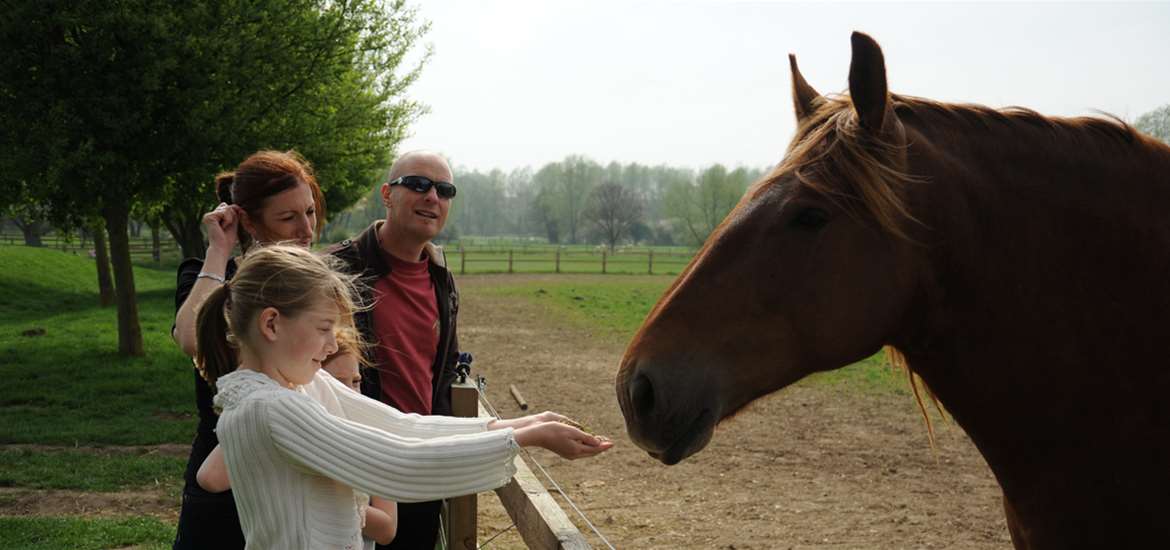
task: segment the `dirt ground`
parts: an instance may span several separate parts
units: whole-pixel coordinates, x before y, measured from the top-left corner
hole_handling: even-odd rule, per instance
[[[614,377],[625,343],[572,326],[538,304],[477,292],[478,287],[541,280],[541,276],[462,276],[460,327],[461,348],[475,353],[473,372],[487,377],[487,397],[506,418],[523,414],[508,393],[508,384],[516,384],[531,406],[529,411],[554,410],[575,418],[616,441],[616,448],[597,458],[569,462],[542,450],[532,453],[615,548],[706,548],[731,549],[816,548],[1010,548],[999,490],[988,467],[964,433],[955,424],[936,422],[936,452],[930,449],[924,424],[911,396],[867,395],[843,389],[799,384],[764,399],[719,428],[711,444],[699,454],[669,468],[650,458],[627,438],[614,392]],[[480,544],[512,524],[493,493],[480,495]],[[491,541],[487,548],[523,548],[521,540],[512,528]],[[577,516],[573,520],[596,548],[606,547]]]

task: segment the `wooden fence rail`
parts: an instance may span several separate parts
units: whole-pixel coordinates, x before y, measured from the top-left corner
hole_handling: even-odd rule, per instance
[[[680,272],[691,260],[694,252],[664,252],[651,249],[618,251],[612,254],[607,251],[560,249],[537,250],[515,249],[494,249],[484,250],[460,247],[446,249],[448,265],[462,274],[482,272],[515,273],[521,272],[536,273],[625,273],[674,274]]]
[[[588,550],[592,547],[520,456],[514,458],[516,473],[508,483],[495,491],[505,509],[515,524],[518,532],[528,548],[539,550]],[[477,533],[477,495],[473,494],[448,500],[445,522],[448,548],[455,550],[473,550],[478,548]],[[491,417],[479,402],[479,390],[475,383],[469,380],[455,383],[452,388],[452,407],[454,416],[472,416]]]

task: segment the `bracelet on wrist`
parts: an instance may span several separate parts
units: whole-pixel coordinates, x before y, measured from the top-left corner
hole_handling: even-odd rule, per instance
[[[204,272],[200,271],[197,275],[197,279],[202,278],[207,278],[215,281],[221,284],[226,284],[226,280],[224,276],[212,273]]]

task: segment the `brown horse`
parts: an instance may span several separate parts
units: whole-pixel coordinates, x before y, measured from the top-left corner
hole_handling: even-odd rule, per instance
[[[753,401],[811,373],[846,366],[889,346],[920,376],[979,448],[1001,485],[1011,536],[1017,548],[1136,547],[1170,542],[1170,169],[1170,148],[1114,120],[1049,118],[1028,110],[947,104],[888,93],[884,60],[879,46],[866,35],[854,33],[848,96],[821,96],[806,83],[790,55],[798,130],[782,164],[750,189],[650,313],[624,356],[615,389],[632,439],[655,458],[672,465],[704,448],[717,424]]]

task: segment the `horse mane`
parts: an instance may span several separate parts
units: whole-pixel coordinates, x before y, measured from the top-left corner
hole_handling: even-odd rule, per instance
[[[892,237],[914,243],[907,230],[909,225],[926,226],[910,212],[904,199],[906,187],[924,180],[906,171],[905,146],[862,130],[848,95],[823,96],[817,109],[801,120],[783,162],[748,192],[752,199],[784,177],[790,175],[859,221],[871,220]],[[1061,156],[1097,155],[1115,158],[1118,148],[1130,148],[1146,140],[1128,124],[1114,116],[1065,118],[1049,117],[1023,107],[995,109],[980,105],[943,103],[923,98],[891,94],[893,111],[902,120],[912,120],[916,127],[943,128],[959,136],[1003,132],[1013,139],[997,140],[996,147],[1006,148],[1015,147]],[[900,350],[887,345],[887,359],[891,367],[904,370],[927,428],[930,445],[934,449],[934,431],[919,385],[945,419],[941,406],[926,382],[919,377]]]
[[[801,121],[783,162],[749,192],[753,198],[782,177],[791,174],[801,184],[817,192],[859,220],[873,219],[883,231],[897,238],[913,242],[907,231],[907,224],[923,225],[909,210],[903,197],[905,187],[923,180],[905,171],[904,153],[908,145],[895,143],[861,130],[850,97],[846,95],[822,96],[819,108]],[[1041,149],[1058,156],[1098,155],[1105,159],[1115,157],[1118,148],[1132,148],[1135,144],[1149,141],[1121,119],[1104,113],[1107,118],[1087,117],[1063,118],[1045,116],[1033,110],[1017,106],[995,109],[980,105],[946,103],[910,96],[890,94],[893,110],[903,120],[912,119],[924,126],[947,129],[957,134],[969,135],[971,131],[1004,131],[1013,137],[998,146],[1026,148],[1031,151]]]

